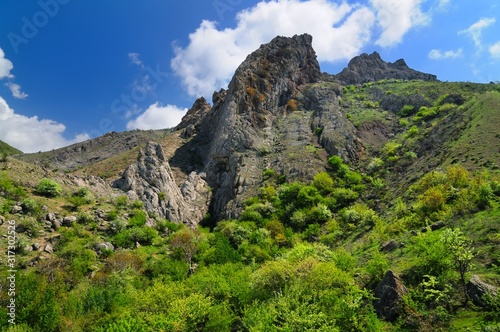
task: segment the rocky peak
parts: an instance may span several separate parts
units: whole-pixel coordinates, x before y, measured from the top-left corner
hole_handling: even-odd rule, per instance
[[[335,78],[343,84],[360,84],[385,79],[422,80],[433,81],[438,78],[434,75],[423,73],[409,68],[404,60],[400,59],[392,63],[383,61],[378,52],[374,52],[369,55],[364,53],[351,59],[347,67],[343,69],[341,73],[335,75]]]
[[[192,136],[196,132],[196,128],[204,117],[210,111],[211,107],[204,97],[201,97],[196,100],[191,108],[187,112],[183,117],[180,124],[179,124],[173,129],[174,131],[183,129],[182,137],[187,138]]]
[[[286,116],[289,109],[288,104],[299,92],[301,86],[318,81],[321,75],[319,65],[312,44],[312,37],[306,34],[289,38],[277,37],[251,54],[246,59],[237,69],[227,89],[214,94],[213,106],[210,112],[202,120],[198,134],[197,148],[204,162],[208,182],[214,190],[214,196],[212,204],[213,214],[216,218],[235,217],[238,213],[244,196],[249,194],[248,188],[256,189],[256,184],[261,181],[262,160],[259,156],[260,151],[268,151],[276,135],[272,124],[280,117]],[[225,215],[229,211],[231,215]]]

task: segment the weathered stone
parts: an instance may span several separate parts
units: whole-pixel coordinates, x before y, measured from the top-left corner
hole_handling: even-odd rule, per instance
[[[434,231],[438,230],[447,226],[446,225],[444,222],[440,221],[439,221],[437,222],[436,222],[430,225],[431,230]]]
[[[52,222],[56,220],[56,215],[53,213],[48,213],[46,216],[46,220]]]
[[[381,246],[381,250],[385,252],[391,252],[397,249],[399,246],[397,242],[395,240],[391,239],[391,240],[384,242]]]
[[[40,246],[41,247],[39,243],[34,243],[32,244],[32,248],[35,252],[36,251],[40,250]]]
[[[15,205],[11,207],[10,213],[13,214],[22,213],[23,211],[23,209],[21,205]]]
[[[0,215],[0,226],[4,224],[6,220],[5,217]]]
[[[498,296],[498,287],[492,285],[482,281],[478,275],[473,275],[470,280],[467,284],[467,292],[469,297],[475,305],[483,307],[486,306],[486,302],[484,301],[483,297],[488,294],[494,297]]]
[[[53,252],[53,248],[51,244],[46,244],[46,246],[44,248],[44,252],[46,252],[50,254],[54,253]]]
[[[59,226],[60,228],[62,223],[61,220],[57,219],[52,222],[52,227],[54,230],[58,230]]]
[[[63,218],[62,225],[67,226],[65,227],[69,227],[71,226],[77,221],[77,217],[75,216],[67,216]]]
[[[28,244],[28,246],[27,244],[24,248],[24,253],[28,253],[32,251],[33,251],[33,250],[32,246]]]
[[[374,294],[377,299],[374,304],[375,309],[378,315],[389,321],[395,321],[403,312],[403,306],[404,304],[403,297],[408,293],[406,288],[400,279],[394,272],[389,270],[386,273],[382,281],[376,288]]]
[[[111,243],[107,242],[103,242],[95,244],[94,248],[97,254],[101,254],[105,251],[114,251],[115,248],[114,247]]]

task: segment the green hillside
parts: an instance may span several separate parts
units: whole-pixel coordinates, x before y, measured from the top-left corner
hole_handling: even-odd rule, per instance
[[[492,287],[500,286],[500,93],[499,85],[391,80],[344,87],[341,96],[341,111],[356,127],[364,147],[354,163],[333,155],[311,181],[291,181],[271,166],[263,169],[258,194],[248,199],[239,217],[216,222],[209,214],[197,229],[173,223],[144,210],[143,203],[111,188],[92,175],[114,180],[133,159],[138,147],[86,165],[75,171],[49,168],[14,159],[0,175],[0,230],[3,236],[15,227],[17,238],[12,251],[6,237],[0,244],[2,263],[15,256],[15,328],[8,323],[11,297],[6,291],[0,295],[0,331],[368,331],[500,331],[500,297],[474,298],[466,288],[473,275]],[[379,304],[381,284],[396,275],[398,299],[385,305]],[[157,138],[169,159],[185,140],[175,132]],[[10,289],[9,273],[5,265],[1,273],[0,288]],[[288,116],[288,122],[305,113],[298,97],[297,111]],[[303,156],[319,153],[313,145]],[[320,82],[326,90],[337,83]],[[289,159],[302,158],[285,150]]]
[[[0,156],[8,156],[17,154],[21,154],[23,153],[19,150],[13,147],[2,141],[0,141]]]

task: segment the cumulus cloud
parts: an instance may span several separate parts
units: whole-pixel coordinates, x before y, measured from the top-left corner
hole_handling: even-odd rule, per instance
[[[16,114],[2,97],[0,97],[0,140],[5,142],[24,152],[30,152],[45,151],[57,148],[62,147],[89,139],[88,134],[81,134],[77,135],[71,140],[64,138],[63,134],[66,128],[63,124],[50,120],[44,119],[40,120],[37,116],[31,117],[27,117],[22,115]]]
[[[161,106],[158,102],[151,105],[140,115],[136,118],[132,120],[127,123],[127,130],[140,129],[144,130],[153,129],[162,129],[175,127],[178,123],[179,124],[187,109],[181,109],[176,106],[172,105]]]
[[[492,57],[498,59],[500,59],[500,41],[494,44],[489,47],[489,52]]]
[[[10,90],[13,96],[18,99],[26,99],[28,96],[29,95],[21,91],[21,87],[17,84],[9,82],[5,84]]]
[[[464,30],[459,31],[459,34],[464,34],[469,36],[473,41],[476,47],[480,50],[482,49],[482,42],[481,38],[483,29],[484,29],[490,26],[496,22],[495,18],[481,18],[480,20],[473,24],[468,28]]]
[[[189,42],[187,46],[174,45],[175,56],[171,62],[172,70],[180,79],[187,92],[194,97],[202,96],[209,97],[214,91],[227,86],[229,80],[237,67],[247,55],[277,35],[290,36],[307,32],[313,36],[313,44],[320,62],[332,62],[350,59],[359,54],[366,45],[374,40],[377,45],[388,47],[400,43],[405,34],[412,28],[426,24],[430,21],[430,14],[422,12],[421,5],[428,0],[370,0],[366,4],[324,0],[275,0],[260,2],[253,7],[239,12],[236,16],[236,27],[220,29],[215,21],[203,21],[195,31],[189,35]],[[434,0],[441,6],[446,5],[450,0]]]
[[[430,22],[430,18],[427,14],[423,13],[420,7],[426,0],[408,0],[404,1],[398,0],[369,0],[376,12],[378,25],[381,27],[382,31],[380,37],[376,40],[375,44],[384,47],[395,45],[401,42],[404,36],[412,27],[425,25]]]
[[[14,76],[9,73],[13,69],[13,65],[11,61],[6,58],[5,59],[5,54],[3,50],[0,47],[0,79],[6,78],[11,78]]]
[[[463,54],[463,49],[461,48],[455,51],[453,50],[443,51],[435,49],[434,49],[430,51],[428,57],[433,60],[437,60],[454,58],[461,57]]]
[[[360,5],[353,5],[343,2],[339,4],[324,0],[310,0],[306,1],[292,0],[275,0],[277,1],[261,2],[251,8],[241,11],[236,15],[236,28],[217,29],[217,23],[210,21],[203,21],[197,30],[189,35],[189,44],[185,47],[175,46],[175,56],[171,63],[172,69],[181,80],[188,93],[193,96],[211,96],[213,91],[226,86],[235,69],[245,58],[248,54],[277,35],[290,36],[296,34],[309,33],[314,36],[313,44],[320,61],[333,61],[349,59],[354,56],[359,54],[361,49],[370,41],[372,28],[375,22],[375,16],[370,8]]]

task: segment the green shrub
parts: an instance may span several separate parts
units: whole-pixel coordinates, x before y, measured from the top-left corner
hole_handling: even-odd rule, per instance
[[[413,125],[406,133],[405,137],[407,138],[411,138],[416,136],[419,132],[419,130],[417,126]]]
[[[61,195],[62,191],[62,190],[59,184],[55,181],[51,179],[46,178],[42,178],[38,183],[36,189],[37,193],[44,196],[51,197],[56,197]]]
[[[18,200],[24,197],[27,195],[25,190],[20,186],[14,183],[14,181],[10,178],[6,172],[2,172],[1,174],[0,172],[0,193],[4,194],[6,198],[14,200]]]
[[[262,174],[263,178],[267,179],[271,178],[275,176],[276,172],[274,169],[265,169]]]
[[[406,117],[413,114],[415,111],[415,106],[411,105],[404,105],[402,109],[401,109],[399,113],[401,116]]]
[[[325,195],[330,193],[333,190],[334,186],[334,182],[330,175],[326,172],[319,172],[319,173],[315,175],[312,184],[315,188],[319,190],[321,194]]]
[[[146,211],[138,209],[134,209],[132,212],[128,222],[131,227],[141,227],[145,225],[147,220],[147,215]]]

